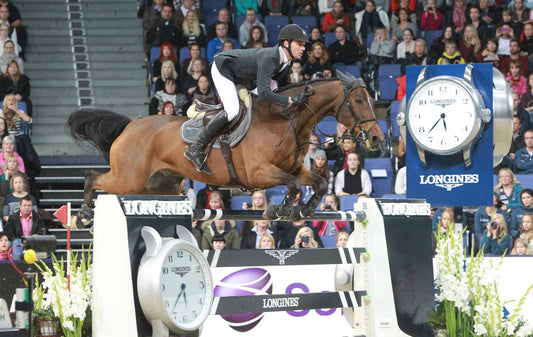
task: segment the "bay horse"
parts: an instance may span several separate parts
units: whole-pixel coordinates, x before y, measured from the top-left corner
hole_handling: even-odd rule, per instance
[[[351,75],[337,72],[338,79],[321,79],[299,84],[291,85],[280,91],[283,95],[293,96],[306,91],[309,95],[308,103],[299,107],[290,107],[287,111],[259,100],[252,94],[252,118],[250,128],[242,140],[231,149],[233,164],[242,188],[253,190],[264,189],[279,185],[286,185],[289,191],[280,205],[271,205],[264,214],[264,218],[273,219],[284,217],[298,219],[311,216],[327,191],[327,181],[304,167],[303,160],[308,148],[310,132],[325,116],[334,115],[338,121],[346,126],[367,149],[378,149],[384,138],[373,111],[373,100],[367,91],[363,81]],[[86,140],[99,149],[110,162],[110,171],[106,173],[88,170],[85,177],[84,199],[77,221],[78,227],[87,227],[92,219],[93,198],[96,188],[114,194],[178,194],[180,183],[185,177],[217,186],[229,186],[230,175],[220,149],[212,149],[206,161],[212,169],[212,175],[197,171],[196,167],[183,156],[187,145],[179,137],[180,127],[187,117],[158,115],[132,120],[125,116],[104,110],[81,109],[72,113],[68,120],[67,127],[75,140]],[[300,209],[292,205],[301,185],[311,185],[315,195]]]

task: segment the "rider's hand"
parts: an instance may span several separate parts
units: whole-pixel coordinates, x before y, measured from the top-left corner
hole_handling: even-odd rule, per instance
[[[308,97],[305,93],[301,93],[297,95],[292,97],[291,98],[292,104],[297,106],[302,105],[308,102]]]

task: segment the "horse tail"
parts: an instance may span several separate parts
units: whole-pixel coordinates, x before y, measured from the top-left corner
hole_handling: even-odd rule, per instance
[[[66,127],[68,132],[74,140],[79,141],[83,140],[88,142],[99,150],[105,157],[109,163],[109,153],[112,145],[116,138],[122,133],[125,128],[132,120],[126,116],[106,110],[100,109],[78,109],[69,116]]]

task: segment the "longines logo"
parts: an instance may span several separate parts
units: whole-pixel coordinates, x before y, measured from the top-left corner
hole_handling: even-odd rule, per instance
[[[157,216],[180,215],[188,215],[192,214],[192,210],[190,201],[172,201],[150,200],[122,200],[126,216],[127,215],[153,215]]]
[[[279,264],[283,265],[285,264],[285,260],[293,255],[297,254],[300,251],[296,250],[267,250],[264,252],[274,257],[279,260]]]
[[[432,104],[440,106],[443,108],[444,108],[448,105],[454,104],[456,101],[456,99],[431,99],[430,102]]]
[[[430,175],[426,176],[424,175],[420,175],[420,185],[426,185],[424,184],[434,185],[438,187],[444,188],[448,191],[451,191],[453,188],[461,186],[465,184],[476,184],[479,182],[479,178],[478,174],[457,174],[453,175]]]
[[[299,297],[289,297],[287,298],[277,298],[263,299],[263,309],[272,308],[285,308],[298,307],[299,305]]]
[[[406,217],[413,216],[429,216],[431,213],[431,209],[430,204],[426,203],[395,203],[379,202],[384,216],[402,216]]]

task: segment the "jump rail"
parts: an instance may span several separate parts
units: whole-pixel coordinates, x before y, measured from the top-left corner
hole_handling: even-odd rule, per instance
[[[208,209],[194,209],[192,217],[193,220],[200,220],[204,221],[209,220],[228,220],[247,221],[260,220],[264,219],[262,210],[222,210],[218,209],[214,210]],[[343,221],[361,221],[366,219],[366,213],[362,211],[350,211],[346,212],[342,211],[337,211],[333,212],[317,212],[312,216],[304,220],[320,220]],[[283,220],[286,218],[279,218],[278,220]]]

